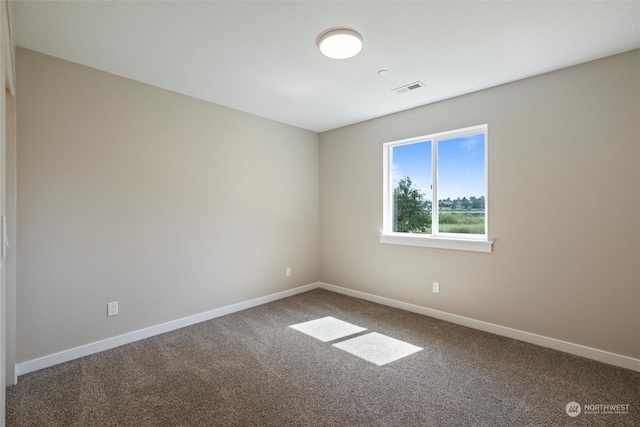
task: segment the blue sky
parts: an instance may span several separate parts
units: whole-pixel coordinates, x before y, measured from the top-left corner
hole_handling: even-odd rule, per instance
[[[472,196],[479,197],[485,193],[484,174],[484,154],[485,134],[480,134],[440,141],[438,146],[439,184],[439,199],[449,198],[453,199]],[[431,199],[432,172],[431,167],[431,141],[393,147],[393,176],[394,182],[405,177],[410,177],[413,183]]]

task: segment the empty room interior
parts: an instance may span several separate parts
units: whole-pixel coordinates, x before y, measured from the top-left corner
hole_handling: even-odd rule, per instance
[[[401,426],[640,425],[640,1],[19,1],[1,0],[0,61],[6,89],[1,99],[0,194],[0,330],[1,426],[202,425]]]

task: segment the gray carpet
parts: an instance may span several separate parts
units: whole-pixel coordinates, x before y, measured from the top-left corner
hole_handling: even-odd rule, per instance
[[[555,426],[573,425],[640,426],[640,373],[619,368],[319,289],[21,376],[18,384],[7,390],[7,426],[441,426]],[[341,340],[323,342],[288,326],[330,316],[424,349],[381,367],[331,345]],[[628,414],[585,414],[585,404],[629,404]],[[583,405],[581,415],[569,418],[564,406],[573,400]]]

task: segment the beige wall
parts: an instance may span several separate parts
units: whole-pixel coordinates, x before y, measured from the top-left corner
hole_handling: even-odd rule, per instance
[[[17,61],[18,155],[18,220],[17,363],[135,330],[317,281],[319,277],[319,139],[317,134],[225,108],[19,48]],[[107,319],[106,302],[119,301],[120,315]],[[291,267],[294,275],[285,278],[285,267]]]
[[[315,134],[21,49],[18,53],[18,219],[17,363],[138,329],[321,280],[325,282],[636,358],[640,356],[640,56],[639,50],[321,134]],[[378,236],[382,225],[382,144],[388,141],[484,123],[489,123],[489,228],[495,252],[487,254],[379,244]],[[118,300],[121,315],[107,319],[106,302]],[[441,283],[441,293],[435,296],[430,290],[433,280]],[[294,268],[292,278],[283,277],[287,266]]]
[[[640,51],[635,51],[320,134],[321,278],[324,282],[636,358],[640,357]],[[378,234],[382,227],[382,146],[385,142],[485,123],[489,124],[489,235],[495,242],[492,254],[379,244]],[[441,294],[431,293],[431,282],[440,281]]]

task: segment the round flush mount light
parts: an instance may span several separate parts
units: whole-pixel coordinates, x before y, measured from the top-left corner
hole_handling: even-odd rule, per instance
[[[363,49],[363,41],[362,37],[358,32],[348,29],[341,28],[326,31],[320,35],[317,41],[318,46],[321,52],[326,56],[333,59],[345,59],[350,58],[358,54]]]

